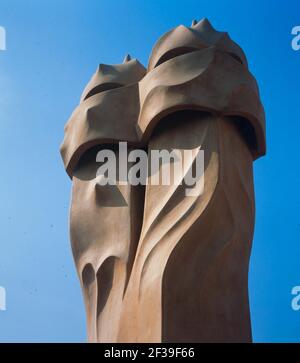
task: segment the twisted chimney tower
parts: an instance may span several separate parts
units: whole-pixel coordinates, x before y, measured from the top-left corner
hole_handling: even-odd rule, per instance
[[[72,250],[82,288],[86,308],[88,337],[91,342],[252,342],[248,294],[248,270],[253,234],[255,214],[253,179],[253,161],[265,153],[265,119],[256,80],[249,71],[246,56],[240,47],[226,33],[216,31],[206,18],[198,22],[194,20],[191,27],[179,26],[163,35],[154,46],[146,69],[136,60],[127,55],[121,65],[100,65],[84,91],[79,104],[65,127],[65,138],[60,149],[66,170],[73,182],[70,221]],[[179,185],[129,185],[118,179],[116,185],[99,186],[96,176],[99,165],[95,158],[99,150],[108,149],[117,154],[117,146],[120,141],[128,142],[128,151],[139,149],[150,151],[173,150],[183,154],[185,150],[193,150],[193,156],[189,161],[189,168],[193,168],[198,153],[204,150],[204,190],[198,195],[186,195],[184,182]],[[170,169],[175,167],[170,161]]]

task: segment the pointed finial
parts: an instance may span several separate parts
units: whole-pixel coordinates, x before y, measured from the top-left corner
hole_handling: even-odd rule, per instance
[[[204,32],[216,32],[216,31],[211,24],[207,18],[205,18],[201,19],[198,23],[197,21],[197,29],[201,30],[200,29]]]
[[[195,18],[194,20],[193,18],[191,26],[195,26],[198,22]]]
[[[129,62],[131,60],[131,56],[128,54],[126,54],[124,58],[123,63]]]

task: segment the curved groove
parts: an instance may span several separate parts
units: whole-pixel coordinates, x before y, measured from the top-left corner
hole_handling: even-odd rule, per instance
[[[83,289],[83,293],[86,310],[87,322],[88,339],[91,343],[97,340],[97,322],[95,318],[96,301],[96,297],[95,295],[97,287],[96,284],[96,277],[94,269],[91,263],[87,263],[83,268],[81,273],[81,277]]]
[[[82,101],[84,101],[93,96],[102,92],[110,90],[117,88],[123,87],[124,85],[117,83],[104,83],[95,87],[89,91],[85,97],[84,97]]]
[[[154,69],[160,65],[170,60],[179,56],[194,52],[201,50],[201,48],[185,47],[180,47],[178,48],[174,48],[168,51],[160,57],[160,58],[157,62],[154,67]],[[240,57],[233,53],[220,50],[218,51],[221,53],[226,54],[233,58],[236,61],[243,65],[243,63]]]
[[[237,61],[241,64],[243,65],[243,63],[240,57],[235,54],[231,52],[225,52],[223,53],[227,54]]]
[[[110,256],[103,261],[97,272],[97,311],[96,315],[98,320],[102,312],[109,297],[110,292],[113,285],[114,272],[114,268],[116,257],[114,256]]]
[[[195,209],[198,198],[192,202],[188,209],[183,212],[175,223],[168,230],[164,235],[157,240],[155,242],[147,253],[147,254],[142,264],[140,277],[139,292],[141,291],[142,287],[142,280],[148,261],[150,261],[151,257],[157,249],[163,244],[163,239],[174,231]],[[189,227],[184,233],[183,235],[187,233],[188,230],[192,228],[192,227],[197,221],[206,211],[209,207],[209,206],[213,201],[215,197],[214,197],[217,191],[219,180],[217,177],[217,181],[213,191],[210,194],[210,196],[205,205],[202,206],[200,213],[197,218],[193,221]],[[151,232],[156,226],[154,221],[147,234],[143,240],[146,241]],[[164,213],[166,208],[168,207],[166,203],[163,208],[161,213]],[[176,191],[185,188],[182,184]],[[205,171],[209,165],[209,161],[208,164]],[[184,237],[182,236],[179,238],[181,239]]]
[[[139,296],[140,296],[142,288],[143,283],[143,279],[147,265],[151,258],[159,247],[161,248],[162,244],[164,243],[163,239],[169,234],[176,228],[177,228],[180,223],[192,213],[195,208],[196,200],[194,202],[178,221],[172,226],[169,230],[153,247],[149,252],[143,264],[142,271],[140,276],[139,285]],[[195,224],[199,223],[199,219],[204,217],[207,214],[211,204],[215,202],[214,201],[218,192],[217,190],[219,186],[219,178],[213,193],[210,199],[208,200],[206,205],[204,205],[200,214],[197,218],[196,217],[189,227],[175,244],[171,250],[171,251],[165,262],[165,266],[166,266],[169,259],[173,252],[184,237],[192,229]],[[163,267],[163,274],[165,270],[165,267]],[[164,240],[167,241],[167,239]]]
[[[183,214],[180,219],[176,221],[174,225],[170,227],[170,229],[159,239],[156,242],[149,251],[146,256],[142,264],[141,269],[140,275],[138,280],[139,294],[139,298],[140,298],[143,286],[143,280],[148,263],[150,263],[151,258],[154,254],[158,248],[162,248],[162,246],[164,243],[164,238],[166,242],[167,241],[166,237],[174,231],[180,224],[185,219],[192,213],[195,208],[195,203],[193,203]],[[184,233],[180,239],[188,232],[188,228]],[[196,219],[193,223],[193,224],[197,222],[197,220]],[[179,241],[175,242],[178,243]]]
[[[88,290],[90,290],[89,289],[94,281],[95,281],[95,272],[93,267],[91,263],[87,263],[83,268],[81,273],[82,283],[85,289]]]
[[[161,214],[166,212],[165,210],[169,201],[170,201],[176,191],[178,191],[179,187],[178,185],[174,183],[173,188],[169,189],[165,199],[163,201],[164,204],[160,210],[156,212],[156,215],[150,219],[150,223],[151,225],[148,230],[144,231],[143,232],[143,238],[147,238],[148,233],[150,233],[153,226],[154,224],[155,226],[155,221],[159,219],[161,215]],[[198,149],[198,150],[190,161],[189,165],[188,166],[185,162],[183,166],[187,166],[187,169],[183,171],[181,178],[177,181],[182,186],[180,187],[184,187],[181,184],[186,177],[190,170],[201,149],[202,145],[207,133],[208,126],[206,125],[203,132],[203,135],[201,135],[201,139],[199,141],[199,146],[198,148],[194,148],[193,150]],[[163,118],[162,120],[159,122],[163,122]]]
[[[201,50],[193,47],[177,47],[179,48],[174,48],[170,50],[163,54],[160,58],[156,63],[154,67],[155,68],[169,60],[179,56],[182,55]]]
[[[209,266],[207,270],[202,270],[203,274],[201,280],[205,279],[206,274],[207,274],[212,266],[210,262],[214,259],[218,258],[219,255],[223,253],[223,252],[232,240],[235,234],[235,230],[234,226],[236,226],[234,216],[230,207],[228,207],[230,214],[233,227],[231,232],[225,239],[222,234],[221,246],[220,250],[214,254],[206,257],[206,265]],[[183,245],[185,235],[188,234],[193,227],[195,225],[199,222],[199,218],[204,217],[204,212],[205,214],[209,213],[208,209],[212,203],[214,203],[215,199],[217,198],[216,193],[222,193],[222,189],[219,191],[217,191],[217,186],[215,192],[211,199],[211,203],[207,205],[205,209],[203,210],[203,214],[197,218],[185,233],[180,239],[174,247],[168,257],[166,261],[165,266],[167,266],[168,262],[176,251],[176,249],[181,247],[180,244]],[[209,240],[202,241],[205,243],[201,246],[203,250],[206,246],[211,245],[211,242],[215,242],[220,243],[220,241],[213,240],[213,241]],[[164,275],[166,271],[164,267],[162,280],[164,279]],[[225,197],[228,202],[228,199],[225,195]],[[201,286],[200,281],[199,282],[199,286]],[[221,185],[219,183],[218,187]]]

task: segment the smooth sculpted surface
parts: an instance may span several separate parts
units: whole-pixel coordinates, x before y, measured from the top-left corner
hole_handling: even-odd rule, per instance
[[[180,26],[163,35],[152,49],[147,70],[136,60],[127,56],[121,65],[100,65],[84,91],[79,104],[65,127],[65,136],[61,149],[62,159],[73,184],[70,217],[71,245],[86,305],[88,340],[92,342],[252,342],[248,292],[248,270],[254,226],[255,210],[253,179],[253,160],[265,154],[265,118],[256,81],[249,71],[245,54],[239,46],[231,40],[228,34],[214,30],[207,20],[203,19],[190,27]],[[141,184],[125,180],[120,169],[136,167],[141,159],[131,156],[139,150],[146,155],[146,173]],[[103,186],[99,180],[99,166],[105,165],[105,160],[98,157],[102,151],[115,155],[116,167],[114,182]],[[197,169],[199,158],[204,153],[203,171],[196,177],[191,193],[185,177]],[[151,155],[168,151],[172,156],[153,169]],[[171,174],[170,182],[152,184],[152,178],[162,174],[168,168]],[[120,143],[127,142],[126,152],[121,152]]]

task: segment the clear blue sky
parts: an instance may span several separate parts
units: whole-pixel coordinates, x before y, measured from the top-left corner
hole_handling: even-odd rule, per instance
[[[0,0],[0,26],[5,26],[7,33],[7,51],[0,51],[0,202],[0,286],[5,286],[7,293],[7,312],[0,311],[0,341],[79,342],[86,340],[84,310],[79,285],[73,264],[68,235],[68,211],[71,184],[64,171],[58,149],[63,136],[64,124],[77,103],[82,90],[99,63],[121,63],[127,51],[145,65],[152,46],[159,36],[171,28],[180,24],[190,25],[192,19],[209,18],[216,29],[228,31],[232,38],[240,44],[246,52],[251,70],[258,80],[267,118],[267,137],[268,155],[255,163],[256,223],[249,282],[253,335],[255,342],[300,341],[300,311],[291,310],[291,287],[300,284],[299,150],[300,120],[300,51],[296,52],[291,49],[291,28],[300,24],[300,1],[252,0],[247,1],[185,0],[181,1],[119,0],[110,1],[74,0]]]

